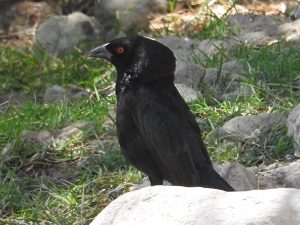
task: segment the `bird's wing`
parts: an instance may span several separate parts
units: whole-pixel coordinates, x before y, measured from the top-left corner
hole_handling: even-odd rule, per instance
[[[180,101],[174,101],[174,95],[173,99],[169,99],[164,95],[160,95],[159,98],[148,96],[148,100],[143,102],[138,109],[137,112],[136,122],[141,134],[151,153],[152,157],[164,172],[167,179],[174,184],[184,184],[189,186],[199,182],[199,171],[204,170],[211,169],[211,163],[203,143],[200,136],[200,131],[192,115],[184,103]],[[175,100],[178,96],[175,95]]]

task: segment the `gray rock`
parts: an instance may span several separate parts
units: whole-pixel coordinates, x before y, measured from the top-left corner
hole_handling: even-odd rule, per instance
[[[18,93],[13,91],[5,95],[0,97],[0,113],[2,113],[6,112],[9,108],[10,106],[15,105],[22,105],[22,104],[24,100],[24,94],[20,93]]]
[[[91,94],[91,93],[81,88],[76,87],[72,87],[67,90],[64,88],[58,85],[54,85],[46,89],[44,96],[44,103],[47,104],[63,101],[71,101],[81,99],[87,99]]]
[[[300,17],[300,6],[298,2],[298,5],[295,9],[292,16],[294,19],[299,19]]]
[[[193,58],[193,54],[195,50],[197,50],[200,43],[200,42],[201,41],[187,38],[182,38],[175,36],[167,36],[155,39],[165,45],[173,51],[177,61],[192,63],[194,62]]]
[[[118,139],[116,137],[114,138],[105,140],[101,140],[99,143],[103,152],[112,151],[119,151],[120,149],[120,147]]]
[[[67,91],[62,87],[58,85],[54,85],[50,87],[45,91],[44,98],[44,103],[49,104],[49,103],[53,103],[66,100],[67,98]]]
[[[1,153],[3,157],[4,156],[9,155],[13,150],[13,144],[11,143],[7,143],[3,148]]]
[[[187,85],[187,86],[196,90],[199,88],[199,85],[202,80],[203,80],[205,73],[205,69],[200,66],[196,64],[186,62],[178,61],[176,63],[175,79],[175,83],[179,83]]]
[[[21,133],[21,138],[26,141],[32,144],[36,144],[41,145],[44,147],[48,148],[52,146],[53,146],[54,141],[54,137],[53,136],[50,132],[46,131],[35,131],[23,130]]]
[[[258,176],[258,187],[261,189],[275,188],[282,187],[295,188],[300,189],[300,161],[296,161],[287,165],[281,166],[271,164],[270,166],[263,171],[259,172],[257,176]]]
[[[254,94],[253,88],[252,90],[249,86],[247,86],[242,84],[235,86],[235,90],[230,91],[221,95],[219,98],[222,100],[234,100],[241,97],[249,97]]]
[[[295,42],[299,43],[300,35],[300,19],[298,19],[296,20],[291,22],[285,23],[278,27],[278,31],[279,35],[286,39],[287,41],[291,42]],[[298,12],[300,10],[300,6],[299,8]]]
[[[229,25],[235,28],[239,28],[242,34],[243,33],[248,33],[260,31],[267,31],[267,33],[271,34],[275,34],[277,27],[287,21],[289,21],[285,18],[276,16],[272,16],[248,14],[242,14],[238,13],[238,14],[231,15],[227,17],[227,18]]]
[[[187,38],[183,38],[175,36],[167,36],[155,39],[165,45],[173,51],[176,57],[177,61],[192,63],[198,60],[195,59],[200,57],[200,61],[201,60],[201,56],[205,55],[209,57],[225,49],[231,48],[233,45],[232,43],[219,40],[213,40],[209,39],[205,40],[199,40]]]
[[[82,135],[86,134],[91,131],[96,129],[96,125],[94,122],[86,121],[82,121],[78,120],[60,130],[57,131],[55,137],[56,144],[57,143],[62,145],[67,141],[74,137],[82,136]]]
[[[205,57],[210,57],[216,54],[217,53],[226,51],[226,50],[234,47],[235,45],[235,43],[234,42],[219,40],[210,39],[200,40],[198,47],[197,45],[197,50],[195,50],[195,55],[201,58],[202,55],[202,58],[204,53]]]
[[[244,70],[241,64],[237,61],[233,60],[225,63],[222,65],[221,72],[216,68],[211,68],[207,69],[205,75],[203,79],[203,85],[201,90],[208,93],[216,98],[223,100],[229,100],[237,98],[243,96],[250,96],[254,93],[249,87],[241,84],[241,81],[245,80],[244,76],[241,76],[244,74]]]
[[[54,16],[50,18],[40,25],[36,31],[35,38],[35,44],[40,46],[49,53],[56,55],[61,56],[69,50],[73,48],[79,41],[88,39],[93,40],[100,37],[100,27],[92,17],[89,17],[84,14],[80,12],[75,12],[67,16]]]
[[[69,91],[68,89],[69,96],[71,100],[86,99],[88,99],[91,94],[91,93],[81,88],[76,87],[72,87]]]
[[[196,100],[199,96],[200,98],[200,93],[184,84],[175,84],[175,86],[179,92],[182,97],[183,97],[186,102],[190,102]]]
[[[299,14],[300,6],[298,1],[282,1],[280,4],[279,10],[287,16],[293,19],[295,19],[299,18]]]
[[[237,31],[238,35],[234,37],[243,42],[247,43],[256,44],[254,45],[268,43],[277,40],[277,36],[279,32],[278,27],[289,20],[283,17],[261,15],[243,14],[235,14],[234,15],[230,15],[227,19],[230,26],[234,28]]]
[[[300,157],[300,105],[298,105],[291,111],[288,117],[287,122],[288,131],[288,135],[293,137],[294,153],[295,156]]]
[[[291,21],[285,17],[271,16],[262,15],[240,14],[236,14],[228,16],[228,22],[230,26],[237,30],[237,35],[231,38],[233,39],[237,39],[242,42],[257,45],[255,46],[268,45],[274,43],[278,41],[278,39],[286,39],[287,41],[299,43],[300,35],[300,20]],[[293,17],[299,15],[297,6],[297,11],[294,12],[296,13]]]
[[[104,153],[110,151],[119,151],[120,149],[119,143],[117,139],[115,138],[111,138],[109,139],[91,140],[90,139],[87,143],[90,148],[91,149],[93,153]]]
[[[137,30],[148,30],[149,26],[149,15],[153,13],[159,13],[167,11],[168,5],[167,0],[127,0],[125,5],[124,1],[116,0],[112,0],[108,1],[97,1],[95,8],[95,15],[97,19],[100,23],[110,27],[114,25],[107,22],[116,19],[119,21],[121,30],[127,32]]]
[[[244,69],[242,65],[239,61],[233,60],[226,62],[222,65],[222,71],[228,73],[232,73],[243,74],[245,73]]]
[[[67,126],[52,133],[48,131],[35,131],[23,130],[21,133],[21,138],[25,141],[33,145],[40,145],[47,149],[59,149],[65,145],[70,140],[75,137],[83,137],[85,134],[85,137],[91,137],[91,131],[93,135],[96,131],[96,125],[94,122],[86,121],[82,121],[78,120]],[[91,149],[92,153],[101,153],[107,150],[114,150],[119,149],[118,142],[110,140],[106,141],[101,141],[101,143],[97,140],[90,139],[86,141],[86,146]]]
[[[154,186],[127,193],[116,199],[97,216],[90,225],[131,225],[135,224],[152,225],[208,225],[230,225],[234,224],[277,225],[296,225],[300,224],[300,190],[294,189],[282,189],[256,190],[244,192],[226,192],[218,190],[196,187],[198,188],[191,188],[176,186]]]
[[[256,177],[254,172],[248,169],[242,165],[238,163],[225,163],[218,165],[214,165],[214,167],[219,174],[236,190],[239,191],[245,191],[252,190],[257,188],[257,182]]]
[[[297,126],[297,121],[300,122],[300,121],[298,121],[300,117],[299,118],[300,112],[300,105],[297,105],[289,114],[288,118],[287,119],[288,134],[289,136],[293,136],[294,134],[297,130],[297,129],[300,129],[300,127],[298,128],[298,127],[300,124],[298,125]]]
[[[240,76],[241,75],[229,73],[222,71],[220,74],[217,69],[213,68],[210,68],[206,70],[206,72],[205,76],[203,80],[203,86],[204,84],[202,91],[211,93],[215,97],[219,98],[221,95],[225,93],[234,91],[240,88],[240,80],[244,79]]]
[[[284,124],[286,120],[286,116],[285,113],[273,112],[275,113],[264,113],[257,115],[252,115],[240,116],[232,119],[227,122],[223,125],[223,130],[226,137],[230,137],[232,139],[240,141],[245,141],[250,139],[255,140],[258,138],[266,136],[269,132],[277,126]]]

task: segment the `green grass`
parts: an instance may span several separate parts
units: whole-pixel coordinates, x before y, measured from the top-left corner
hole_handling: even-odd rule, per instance
[[[168,0],[168,8],[169,12],[172,12],[170,13],[174,12],[174,11],[176,7],[176,2],[178,1],[174,0]]]

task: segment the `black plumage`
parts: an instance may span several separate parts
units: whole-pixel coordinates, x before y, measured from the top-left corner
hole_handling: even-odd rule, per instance
[[[92,57],[97,57],[107,59],[116,67],[117,73],[116,87],[117,103],[117,129],[119,142],[124,155],[131,164],[148,175],[152,185],[160,185],[165,179],[174,185],[191,186],[199,186],[220,189],[228,191],[233,191],[232,187],[214,170],[206,149],[202,140],[200,130],[192,113],[174,85],[174,74],[176,61],[173,53],[170,49],[158,42],[144,37],[135,37],[133,38],[119,38],[92,50],[88,55]]]

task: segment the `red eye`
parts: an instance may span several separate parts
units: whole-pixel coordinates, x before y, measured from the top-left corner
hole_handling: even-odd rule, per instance
[[[124,53],[125,49],[122,47],[118,47],[116,50],[116,52],[120,55]]]

